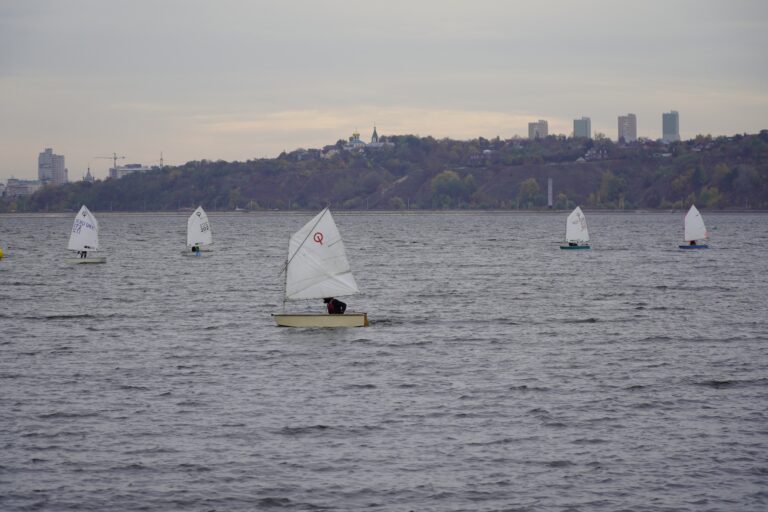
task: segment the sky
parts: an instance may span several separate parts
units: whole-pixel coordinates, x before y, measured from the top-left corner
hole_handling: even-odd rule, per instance
[[[768,1],[648,0],[641,2],[604,1],[430,0],[345,1],[333,0],[0,0],[0,182],[10,177],[37,179],[37,155],[47,147],[64,156],[71,180],[80,179],[88,167],[97,178],[106,178],[112,152],[127,157],[120,162],[156,165],[162,155],[167,166],[203,159],[232,161],[277,156],[281,151],[330,145],[358,130],[367,141],[375,124],[380,135],[405,134],[461,139],[527,136],[527,122],[546,118],[551,133],[571,134],[573,118],[591,117],[593,131],[617,138],[617,116],[635,113],[640,137],[660,138],[662,112],[679,111],[681,137],[754,133],[768,127]]]

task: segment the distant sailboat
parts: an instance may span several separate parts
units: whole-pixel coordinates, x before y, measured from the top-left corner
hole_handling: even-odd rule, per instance
[[[285,300],[320,299],[360,293],[351,271],[340,234],[328,208],[325,208],[290,238],[287,260],[283,270],[285,274]],[[273,315],[278,326],[295,327],[361,327],[368,326],[367,313],[321,314],[279,313]]]
[[[202,252],[208,252],[212,250],[209,246],[213,244],[212,233],[212,229],[208,219],[207,215],[200,205],[192,214],[188,219],[187,232],[187,245],[188,249],[182,253],[189,256],[200,256]]]
[[[679,249],[707,249],[709,245],[702,243],[697,243],[697,241],[706,241],[709,235],[707,231],[701,214],[693,204],[685,216],[684,223],[684,241],[688,243],[685,245],[679,245]]]
[[[98,250],[99,248],[98,227],[98,223],[96,219],[84,204],[83,205],[74,220],[72,229],[68,245],[68,249],[77,252],[78,256],[73,258],[67,258],[66,262],[74,264],[105,263],[107,257],[100,257],[88,256],[88,252]]]
[[[577,206],[569,216],[566,221],[566,228],[565,241],[567,245],[560,246],[561,249],[569,250],[574,249],[590,249],[588,228],[586,219],[581,209]]]

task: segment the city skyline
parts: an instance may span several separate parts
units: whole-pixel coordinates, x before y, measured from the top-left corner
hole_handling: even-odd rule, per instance
[[[768,43],[767,6],[759,1],[648,3],[631,6],[596,1],[573,4],[558,1],[545,7],[502,1],[412,4],[396,0],[383,7],[330,1],[318,6],[312,2],[183,2],[104,4],[95,1],[43,2],[5,2],[0,12],[0,116],[0,182],[12,176],[33,180],[37,173],[35,155],[49,146],[66,157],[71,181],[79,180],[89,166],[98,179],[106,178],[109,161],[93,159],[116,151],[128,160],[154,166],[162,151],[169,166],[199,159],[243,160],[276,156],[283,150],[322,146],[377,125],[380,134],[412,134],[459,139],[526,136],[527,123],[547,119],[550,133],[571,134],[574,119],[589,116],[592,130],[615,139],[617,116],[624,112],[636,113],[638,137],[662,138],[662,112],[681,111],[680,138],[759,132],[768,118],[768,74],[761,51]]]

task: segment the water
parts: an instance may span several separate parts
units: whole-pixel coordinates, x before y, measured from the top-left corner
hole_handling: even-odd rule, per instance
[[[209,258],[182,258],[186,221],[183,215],[97,214],[107,265],[68,265],[63,261],[72,215],[0,216],[0,244],[7,254],[0,267],[0,510],[196,510],[568,511],[765,510],[768,505],[768,361],[766,215],[703,214],[713,235],[709,251],[678,251],[682,214],[587,214],[593,236],[592,251],[559,251],[566,214],[335,214],[363,295],[345,299],[351,309],[370,312],[370,329],[299,330],[274,327],[270,314],[280,308],[287,237],[316,213],[211,214],[217,251]],[[323,311],[322,301],[297,305]]]

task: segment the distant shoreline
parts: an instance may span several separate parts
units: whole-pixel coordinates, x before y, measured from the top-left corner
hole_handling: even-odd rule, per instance
[[[465,215],[482,215],[486,214],[501,215],[522,215],[539,214],[556,215],[569,213],[572,209],[533,209],[529,210],[469,209],[448,209],[444,210],[428,209],[393,210],[348,210],[331,208],[335,215]],[[244,215],[265,216],[289,214],[294,215],[304,215],[316,213],[316,210],[257,210],[251,211],[207,210],[208,215],[223,216],[237,216]],[[687,210],[651,209],[628,210],[592,209],[581,208],[584,212],[594,215],[618,214],[623,215],[646,215],[683,214]],[[180,211],[108,211],[92,210],[102,216],[139,216],[154,215],[187,217],[193,209]],[[76,213],[75,211],[60,211],[58,212],[12,212],[0,213],[0,217],[68,217]],[[768,214],[768,210],[734,210],[730,209],[716,210],[699,209],[709,214],[725,214],[729,215],[744,214]]]

